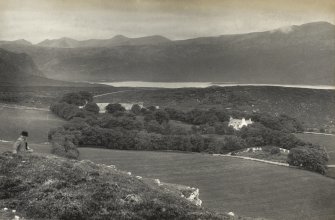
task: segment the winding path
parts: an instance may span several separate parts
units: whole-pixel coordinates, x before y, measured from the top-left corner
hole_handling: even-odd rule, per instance
[[[135,91],[133,90],[121,90],[123,91],[118,91],[114,92],[106,93],[93,96],[95,98],[104,96],[112,94],[121,93],[129,91]]]
[[[112,94],[123,93],[123,92],[136,91],[140,91],[157,90],[157,88],[138,88],[134,89],[124,90],[118,91],[107,93],[101,94],[93,96],[95,98],[96,98]]]

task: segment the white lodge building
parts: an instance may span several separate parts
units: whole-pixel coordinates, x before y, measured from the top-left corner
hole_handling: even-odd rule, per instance
[[[230,116],[230,120],[228,126],[232,126],[235,130],[239,130],[243,127],[253,123],[251,119],[251,118],[247,120],[245,118],[239,119],[235,119],[231,117]]]

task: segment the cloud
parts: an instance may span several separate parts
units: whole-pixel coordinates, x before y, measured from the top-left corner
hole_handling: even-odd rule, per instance
[[[293,26],[283,26],[285,27],[280,27],[280,28],[269,31],[272,33],[280,32],[286,34],[291,33],[289,32],[293,31]]]

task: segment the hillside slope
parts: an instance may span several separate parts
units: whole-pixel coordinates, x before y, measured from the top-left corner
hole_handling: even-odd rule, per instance
[[[18,54],[7,51],[3,49],[0,49],[0,77],[4,80],[12,78],[17,78],[21,76],[39,76],[39,77],[43,76],[42,72],[39,70],[33,61],[31,57],[30,57],[26,54],[22,53]]]
[[[148,81],[203,81],[252,83],[317,84],[334,85],[335,51],[334,41],[335,37],[335,26],[326,22],[315,22],[297,26],[292,26],[269,31],[234,35],[226,35],[215,37],[206,37],[179,41],[161,42],[153,45],[143,44],[116,44],[112,47],[68,48],[52,48],[36,46],[8,45],[1,46],[13,51],[24,52],[31,55],[40,68],[49,78],[94,81],[100,80],[131,81],[137,80]],[[124,36],[117,36],[119,42],[125,42]]]
[[[38,67],[30,56],[25,53],[21,53],[11,52],[7,50],[0,48],[0,76],[1,80],[0,83],[0,87],[4,87],[7,92],[9,87],[11,91],[12,88],[38,86],[48,86],[81,87],[90,87],[95,86],[87,83],[78,83],[68,82],[46,78],[43,73]],[[14,44],[19,47],[23,45],[26,46],[26,44]],[[96,87],[102,87],[101,85]],[[14,45],[13,43],[9,45]]]
[[[9,153],[5,153],[0,156],[0,168],[1,172],[0,181],[0,208],[5,207],[16,210],[21,216],[36,219],[118,219],[230,219],[229,216],[208,211],[193,204],[177,193],[148,179],[137,178],[109,166],[95,164],[89,161],[75,161],[48,155],[35,154],[31,155],[13,155]]]

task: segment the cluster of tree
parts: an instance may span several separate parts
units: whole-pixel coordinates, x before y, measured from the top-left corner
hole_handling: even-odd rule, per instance
[[[124,112],[126,110],[121,104],[117,103],[110,103],[112,104],[108,104],[105,108],[107,112],[112,114],[117,113]]]
[[[59,140],[55,138],[62,137],[61,143],[71,144],[79,146],[90,146],[101,147],[110,149],[133,150],[173,150],[198,152],[221,153],[227,153],[233,150],[241,149],[246,147],[245,143],[241,138],[234,136],[228,136],[219,140],[195,134],[190,135],[168,134],[150,133],[144,130],[128,130],[120,127],[116,127],[112,129],[99,127],[100,126],[91,126],[81,119],[80,120],[75,118],[76,122],[72,122],[58,129],[51,131],[49,135],[51,141]],[[66,149],[63,149],[62,154],[68,157]]]
[[[152,120],[150,121],[144,122],[144,130],[145,130],[150,133],[154,133],[166,135],[181,135],[196,134],[193,132],[191,132],[180,126],[171,124],[172,123],[163,123],[161,124],[156,121],[156,120]]]
[[[288,164],[306,169],[312,171],[317,172],[321,174],[325,174],[327,168],[326,165],[328,161],[328,156],[324,149],[322,147],[314,145],[304,145],[306,146],[301,146],[291,149],[287,159]]]
[[[261,123],[263,125],[268,128],[288,133],[292,133],[301,132],[303,131],[303,127],[301,123],[296,119],[283,114],[280,115],[275,117],[268,114],[253,113],[250,117],[253,121]]]
[[[67,93],[61,98],[60,102],[64,102],[66,103],[75,105],[80,106],[84,106],[85,104],[93,101],[93,94],[89,92],[85,91],[82,91],[78,92]]]
[[[295,136],[293,134],[284,132],[279,130],[275,130],[264,126],[263,124],[256,122],[246,127],[244,127],[238,132],[236,132],[238,136],[239,136],[246,141],[247,145],[252,147],[255,146],[268,146],[270,145],[280,147],[285,149],[289,149],[293,148],[297,146],[301,146],[305,144],[302,140],[299,139]]]
[[[88,110],[78,108],[78,106],[64,102],[59,102],[61,103],[57,103],[51,104],[50,109],[53,113],[60,117],[65,119],[66,120],[70,120],[75,117],[87,118],[88,117],[94,117],[94,113],[91,111],[86,111]]]
[[[229,113],[223,110],[213,109],[206,110],[194,109],[190,111],[186,112],[179,110],[178,110],[171,108],[166,108],[165,110],[168,114],[170,118],[171,119],[195,125],[209,124],[210,125],[214,124],[216,122],[225,122],[229,121]]]
[[[111,129],[118,128],[122,128],[128,130],[139,130],[143,129],[143,124],[139,121],[132,115],[128,114],[123,114],[123,115],[118,117],[111,115],[105,115],[98,119],[98,124],[103,128],[107,128]]]
[[[192,126],[192,128],[193,132],[197,133],[206,134],[210,134],[227,135],[231,135],[235,134],[235,131],[231,125],[230,127],[228,122],[216,122],[211,125],[207,124],[203,124],[198,126]]]

